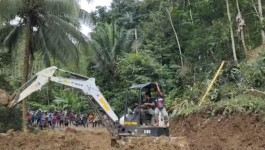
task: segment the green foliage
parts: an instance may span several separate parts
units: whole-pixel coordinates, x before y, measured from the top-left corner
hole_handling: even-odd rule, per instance
[[[119,68],[120,72],[119,73],[122,78],[120,79],[124,81],[128,87],[134,83],[142,83],[154,81],[158,81],[160,79],[160,75],[163,73],[162,66],[158,64],[156,60],[151,57],[146,53],[142,52],[138,52],[140,53],[132,53],[128,54],[122,59],[121,60],[119,64]]]
[[[93,67],[95,71],[99,71],[99,72],[103,77],[107,77],[110,79],[118,80],[117,67],[117,61],[119,56],[126,52],[128,52],[132,44],[133,40],[132,36],[132,32],[122,29],[117,29],[116,25],[114,24],[102,23],[103,24],[98,24],[94,31],[91,35],[90,47],[94,54],[92,60],[90,61],[96,65],[92,66]]]
[[[0,106],[0,132],[5,132],[10,129],[19,130],[21,129],[22,118],[21,120],[22,113],[20,109],[21,108],[15,107],[11,109],[7,109],[4,107]]]
[[[88,113],[90,111],[87,99],[84,94],[76,91],[76,90],[70,88],[66,88],[63,90],[61,90],[57,92],[54,91],[55,97],[54,101],[53,99],[53,104],[52,106],[57,109],[62,110],[72,110],[72,111],[80,113],[80,112],[84,112]]]
[[[224,100],[216,102],[210,102],[206,104],[199,106],[193,103],[188,101],[184,101],[177,105],[176,106],[176,112],[174,116],[172,117],[185,117],[192,114],[197,113],[205,113],[209,115],[209,116],[222,115],[230,115],[234,113],[249,113],[251,112],[264,114],[265,112],[265,101],[261,98],[254,96],[245,94],[243,95],[239,95],[231,99]]]
[[[43,110],[44,111],[50,111],[51,112],[57,109],[56,108],[54,105],[44,105],[37,102],[34,102],[30,101],[28,102],[29,106],[28,108],[31,110],[35,111],[39,109]]]
[[[260,56],[256,58],[254,62],[250,63],[246,62],[241,64],[240,67],[240,68],[243,72],[243,75],[245,78],[244,82],[250,86],[250,87],[257,88],[261,88],[263,89],[265,81],[265,59],[264,55],[260,55]]]
[[[10,84],[7,79],[9,77],[7,75],[3,74],[1,74],[0,77],[0,89],[5,89],[5,91],[9,92],[13,92],[13,88]]]
[[[262,88],[263,78],[262,71],[258,73],[261,67],[245,68],[241,66],[235,68],[229,60],[233,58],[230,41],[230,34],[225,2],[216,0],[210,1],[201,1],[199,0],[191,1],[191,5],[184,1],[147,0],[140,2],[119,0],[115,0],[112,5],[112,9],[108,12],[101,8],[94,14],[99,22],[105,22],[109,23],[115,21],[118,28],[132,29],[133,28],[137,29],[137,43],[141,43],[137,49],[141,52],[137,53],[118,54],[119,58],[118,68],[116,68],[119,79],[112,83],[103,79],[97,73],[98,83],[116,109],[121,106],[122,100],[121,92],[127,87],[134,83],[140,83],[152,81],[158,81],[162,84],[167,97],[166,102],[168,107],[172,109],[182,103],[193,103],[195,108],[205,91],[222,60],[228,61],[224,71],[207,97],[207,100],[219,102],[220,100],[234,98],[244,92],[251,87]],[[250,32],[245,32],[246,43],[249,48],[253,48],[259,45],[261,37],[255,33],[260,33],[260,27],[257,26],[259,20],[256,18],[254,9],[251,1],[244,0],[240,2],[242,14],[246,22],[245,30]],[[180,59],[177,42],[171,26],[166,12],[166,8],[171,10],[171,15],[174,27],[179,36],[180,44],[183,53],[184,63],[184,67],[180,67]],[[244,55],[240,41],[239,35],[235,33],[237,52],[240,60],[244,60]],[[236,18],[237,12],[235,1],[230,1],[231,13],[232,18]],[[233,21],[233,27],[236,28],[236,23]]]

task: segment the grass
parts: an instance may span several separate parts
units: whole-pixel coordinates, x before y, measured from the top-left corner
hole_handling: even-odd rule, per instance
[[[175,114],[173,114],[172,118],[179,117],[186,117],[192,114],[199,113],[205,113],[211,115],[209,116],[222,115],[230,115],[234,113],[251,113],[249,112],[259,113],[263,115],[265,115],[265,99],[264,101],[261,97],[257,97],[252,95],[244,94],[243,94],[235,97],[231,99],[222,100],[217,102],[207,102],[200,106],[197,105],[193,103],[186,101],[184,101],[175,107]]]

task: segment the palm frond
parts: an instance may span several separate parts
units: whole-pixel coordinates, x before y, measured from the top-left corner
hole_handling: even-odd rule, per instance
[[[10,21],[14,19],[15,19],[16,16],[20,10],[20,9],[22,5],[22,0],[1,0],[0,3],[0,22],[6,21]]]
[[[74,39],[83,44],[87,44],[85,35],[82,34],[77,27],[74,26],[68,22],[56,16],[52,15],[47,18],[47,21],[50,25],[55,26],[58,28],[61,28],[63,31]]]
[[[82,9],[80,9],[79,14],[79,20],[86,25],[91,25],[95,24],[95,21],[91,15],[91,14],[86,11]]]
[[[78,4],[78,0],[34,0],[29,3],[25,0],[0,0],[0,47],[6,46],[10,51],[17,44],[20,37],[22,37],[25,25],[28,20],[23,18],[27,18],[29,12],[30,12],[32,29],[34,27],[38,30],[32,31],[31,44],[31,57],[37,51],[42,51],[43,56],[46,65],[50,65],[50,58],[56,58],[65,64],[68,64],[78,66],[79,56],[79,47],[87,47],[87,41],[86,36],[82,34],[79,30],[80,26],[80,14],[87,15],[89,14],[82,11]],[[23,23],[20,22],[14,26],[10,25],[10,21],[16,17],[20,17]]]
[[[79,10],[80,10],[78,5],[76,1],[70,0],[44,0],[44,8],[45,8],[47,13],[53,15],[65,17],[71,18],[75,18],[75,19],[79,17]]]
[[[50,28],[45,28],[43,33],[45,38],[45,42],[47,45],[47,47],[51,55],[51,57],[57,58],[65,64],[73,64],[77,65],[79,60],[77,47],[76,46],[70,38],[64,33],[62,29],[54,27],[48,27]]]
[[[43,30],[44,29],[40,28],[39,29],[35,35],[34,36],[33,48],[36,50],[42,50],[44,56],[43,59],[46,66],[50,66],[50,53],[47,47],[44,35],[43,34]]]
[[[6,24],[6,25],[1,27],[0,30],[0,47],[3,46],[1,47],[6,47],[10,53],[11,52],[12,52],[15,46],[17,46],[19,40],[22,35],[23,29],[23,27],[19,25],[15,26],[9,25],[11,24]]]
[[[99,23],[96,27],[93,33],[91,33],[91,37],[90,46],[91,50],[94,52],[95,58],[95,66],[99,71],[106,72],[106,70],[111,75],[115,74],[117,67],[117,56],[122,54],[123,51],[129,51],[126,49],[130,49],[131,46],[134,40],[133,35],[131,30],[128,31],[123,29],[119,30],[116,28],[115,24]]]

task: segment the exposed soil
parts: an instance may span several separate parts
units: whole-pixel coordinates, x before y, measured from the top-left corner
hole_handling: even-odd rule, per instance
[[[7,133],[0,133],[0,149],[11,149],[9,150],[17,149],[21,150],[23,149],[30,150],[34,149],[43,150],[57,149],[70,150],[82,150],[86,149],[97,150],[114,150],[118,149],[123,150],[129,150],[133,149],[140,150],[172,150],[179,149],[184,146],[177,145],[182,141],[178,142],[174,142],[170,143],[167,139],[162,137],[156,141],[152,138],[147,137],[143,136],[136,139],[131,139],[130,141],[126,141],[126,144],[122,144],[118,147],[111,147],[111,137],[107,130],[102,128],[97,128],[97,129],[78,127],[80,128],[68,128],[55,131],[51,130],[47,130],[36,133],[38,134],[31,133],[27,133],[10,131]]]
[[[182,117],[171,122],[171,136],[177,137],[174,142],[170,142],[167,137],[161,137],[157,140],[143,136],[138,138],[127,141],[125,145],[121,145],[117,148],[111,147],[111,137],[105,128],[101,128],[93,129],[80,127],[52,130],[47,130],[41,131],[35,134],[33,133],[29,133],[15,132],[11,130],[7,133],[0,133],[0,149],[38,149],[42,150],[47,149],[73,149],[112,150],[118,149],[125,150],[129,150],[133,149],[140,150],[164,150],[187,149],[265,149],[265,125],[260,115],[254,114],[237,114],[232,116],[231,118],[227,117],[214,117],[210,118],[206,115],[196,114],[183,119]]]
[[[26,149],[30,150],[35,149],[42,150],[47,149],[45,150],[56,149],[109,149],[110,141],[110,137],[108,133],[104,130],[92,131],[87,130],[81,131],[74,129],[66,129],[65,131],[61,130],[54,131],[50,130],[41,131],[36,134],[32,133],[14,132],[9,133],[0,135],[0,149]]]
[[[236,114],[231,117],[214,117],[210,118],[206,115],[201,115],[197,114],[188,117],[184,119],[180,119],[176,120],[171,123],[171,132],[172,136],[182,136],[186,137],[187,141],[189,144],[190,149],[265,149],[265,125],[261,116],[256,114]]]

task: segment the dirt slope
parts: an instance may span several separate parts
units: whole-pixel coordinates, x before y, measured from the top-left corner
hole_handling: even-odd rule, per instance
[[[222,117],[214,117],[210,118],[205,115],[200,115],[196,114],[184,119],[178,119],[171,123],[171,134],[174,136],[184,136],[188,141],[190,149],[265,149],[265,125],[263,121],[261,116],[256,114],[248,114],[250,115],[242,114],[237,114],[232,116],[231,118],[227,117],[226,118]]]

